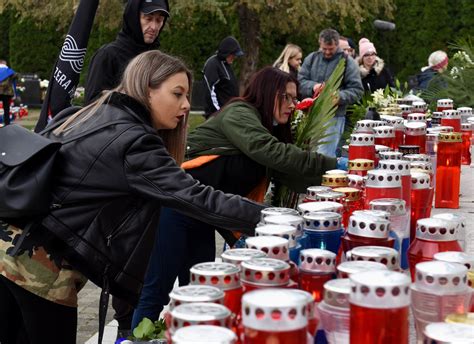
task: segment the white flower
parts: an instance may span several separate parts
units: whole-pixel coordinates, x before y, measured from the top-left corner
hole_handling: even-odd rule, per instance
[[[40,88],[45,89],[47,89],[49,85],[49,80],[43,79],[45,80],[41,80],[40,83]]]

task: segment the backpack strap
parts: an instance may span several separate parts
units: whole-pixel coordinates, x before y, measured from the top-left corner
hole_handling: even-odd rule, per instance
[[[99,304],[99,323],[98,340],[98,344],[101,344],[103,339],[105,325],[107,312],[109,301],[110,292],[109,288],[108,271],[108,264],[104,270],[103,277],[103,284]]]
[[[38,226],[38,222],[32,221],[27,224],[23,229],[21,234],[17,241],[15,243],[13,248],[8,253],[9,255],[13,257],[17,255],[22,247],[22,245],[26,238],[30,235],[30,231],[34,228]]]

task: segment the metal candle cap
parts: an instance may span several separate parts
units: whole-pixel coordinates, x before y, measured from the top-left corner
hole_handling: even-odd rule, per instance
[[[425,240],[430,241],[452,241],[457,240],[457,230],[456,232],[457,223],[455,222],[442,219],[430,218],[425,218],[417,220],[416,231],[416,238]]]
[[[380,210],[389,212],[393,216],[402,216],[406,215],[406,204],[405,200],[401,199],[391,198],[381,198],[379,199],[375,199],[369,202],[371,210]]]
[[[406,123],[405,124],[405,134],[408,135],[415,136],[419,136],[426,135],[426,123],[420,122],[408,122]]]
[[[290,225],[296,229],[296,236],[299,237],[303,234],[303,219],[296,210],[295,210],[297,214],[295,215],[282,215],[268,216],[264,218],[264,224],[286,225]]]
[[[427,118],[426,114],[422,113],[411,113],[407,115],[407,119],[408,121],[419,122],[426,122],[426,118]]]
[[[464,265],[469,271],[474,271],[474,255],[470,255],[466,253],[462,252],[452,251],[446,251],[444,252],[440,252],[435,254],[434,257],[435,260],[453,263],[456,263]]]
[[[391,148],[387,146],[381,145],[377,145],[379,144],[375,145],[375,149],[377,154],[381,153],[382,152],[386,152],[391,151]]]
[[[452,294],[469,290],[468,289],[467,280],[467,268],[460,264],[437,261],[431,261],[427,262],[416,263],[415,284],[416,289],[440,295]]]
[[[173,333],[178,329],[186,326],[202,324],[213,325],[218,324],[222,327],[231,327],[230,319],[231,313],[229,309],[223,305],[212,303],[189,303],[187,304],[183,304],[176,307],[171,311],[171,316],[172,318],[170,332]]]
[[[287,263],[281,260],[270,258],[256,258],[248,261],[242,262],[241,267],[241,278],[245,283],[249,283],[260,286],[269,287],[287,286],[290,279],[290,265]]]
[[[461,119],[461,115],[460,114],[457,110],[451,109],[449,110],[443,110],[442,113],[443,113],[442,116],[443,119]]]
[[[413,109],[412,102],[409,104],[399,104],[400,109],[404,112],[412,112]]]
[[[214,287],[206,285],[186,285],[188,286],[183,286],[173,289],[169,295],[170,297],[170,311],[181,304],[187,303],[204,302],[211,302],[216,303],[223,304],[224,297],[224,293],[221,289]]]
[[[447,133],[455,131],[453,130],[455,129],[451,126],[435,126],[437,127],[427,128],[427,132],[430,133],[440,133],[444,132]]]
[[[457,223],[456,231],[462,230],[465,230],[466,224],[466,220],[464,216],[458,214],[452,213],[440,213],[432,216],[433,218],[437,218],[455,222]]]
[[[429,189],[430,187],[430,175],[425,173],[417,172],[411,172],[411,190]]]
[[[298,209],[299,213],[303,215],[304,218],[306,214],[313,212],[336,212],[340,214],[342,214],[343,210],[343,205],[339,203],[335,202],[325,201],[321,201],[323,202],[314,202],[302,203],[298,205]]]
[[[316,200],[316,194],[319,192],[332,190],[330,187],[326,186],[310,186],[309,188],[308,186],[306,193],[306,197],[307,199]]]
[[[404,128],[403,122],[403,118],[402,117],[387,115],[381,115],[381,119],[389,125],[393,127],[397,130],[398,129]]]
[[[426,108],[426,102],[422,101],[415,101],[412,103],[413,111],[417,112],[416,111],[420,110],[424,111]]]
[[[360,199],[361,197],[362,191],[356,188],[350,187],[343,187],[339,188],[336,188],[333,190],[342,193],[346,194],[345,195],[346,200],[351,201],[356,201]]]
[[[386,211],[378,210],[357,210],[353,212],[352,215],[358,215],[356,216],[363,215],[361,216],[366,215],[372,216],[379,217],[383,219],[390,220],[390,213]]]
[[[401,177],[399,173],[391,172],[383,170],[372,170],[368,171],[366,183],[366,187],[377,188],[394,188],[401,187]]]
[[[402,160],[403,154],[399,152],[389,151],[385,152],[381,152],[380,151],[379,156],[381,160]]]
[[[334,212],[324,211],[319,212],[314,212],[304,215],[304,230],[309,231],[329,231],[338,230],[342,228],[342,215]]]
[[[437,102],[437,106],[440,107],[452,107],[453,105],[453,100],[448,98],[444,99],[438,99]]]
[[[348,186],[354,188],[361,189],[365,187],[365,182],[364,177],[358,175],[350,174],[348,175],[348,179],[349,181]]]
[[[404,176],[410,175],[410,162],[403,160],[380,160],[379,163],[379,169],[387,171],[394,172],[398,173]]]
[[[268,207],[270,208],[263,209],[261,212],[261,221],[263,222],[265,217],[269,216],[280,215],[298,215],[298,213],[295,209],[280,207]]]
[[[438,141],[441,142],[462,142],[462,134],[457,132],[454,132],[450,133],[440,133],[438,137]]]
[[[210,285],[225,291],[235,289],[240,287],[239,269],[236,265],[228,263],[212,262],[206,262],[194,265],[190,270],[191,276],[190,284],[195,285]]]
[[[461,115],[463,117],[468,117],[472,116],[473,110],[472,112],[472,107],[461,107],[457,108],[457,110]]]
[[[378,262],[386,265],[389,270],[399,270],[398,251],[392,248],[377,246],[359,246],[361,247],[356,247],[351,250],[351,261],[369,261]]]
[[[431,162],[431,159],[429,155],[423,154],[408,154],[404,156],[403,155],[403,160],[405,160],[411,162],[421,161],[422,162]]]
[[[275,236],[283,238],[288,240],[289,244],[289,248],[293,248],[297,246],[296,239],[296,228],[290,225],[284,225],[266,224],[268,225],[258,226],[255,228],[256,236]]]
[[[420,148],[419,146],[415,145],[399,145],[398,149],[399,151],[400,152],[405,155],[408,154],[419,154]]]
[[[359,306],[367,308],[384,309],[408,307],[410,304],[410,285],[411,281],[409,277],[402,273],[391,271],[381,271],[371,271],[354,274],[349,276],[351,284],[350,303]]]
[[[261,250],[267,254],[269,258],[273,258],[282,260],[287,261],[289,260],[289,241],[283,238],[274,236],[258,236],[256,237],[250,237],[246,239],[246,247],[249,248]]]
[[[344,199],[345,195],[344,193],[333,191],[323,191],[325,192],[321,192],[317,193],[316,197],[316,201],[329,201],[342,203]]]
[[[230,329],[213,325],[194,325],[181,328],[176,331],[172,337],[172,342],[176,344],[233,344],[237,343],[237,336]]]
[[[241,262],[249,260],[255,258],[263,258],[267,256],[263,251],[258,250],[254,249],[240,248],[234,249],[229,249],[223,252],[221,256],[223,262],[230,263],[240,266]]]
[[[329,170],[325,172],[325,174],[330,175],[347,175],[348,173],[347,171],[338,169],[332,169],[334,170]]]
[[[354,130],[354,132],[359,133],[371,133],[375,127],[379,126],[378,125],[377,121],[371,120],[359,120],[358,122],[357,120]]]
[[[329,281],[324,284],[324,301],[325,303],[335,307],[346,308],[350,307],[349,301],[349,297],[351,288],[351,286],[349,278],[345,278],[341,279],[335,279]]]
[[[300,270],[311,272],[320,273],[335,273],[336,269],[336,254],[330,251],[319,249],[314,248],[312,249],[305,249],[300,252],[300,261],[299,266]]]
[[[355,146],[373,146],[375,141],[375,136],[371,134],[351,134],[350,139],[350,145]]]
[[[285,332],[297,330],[305,328],[308,324],[307,305],[307,297],[301,293],[294,292],[290,289],[272,288],[264,289],[252,291],[244,294],[242,298],[242,319],[244,327],[269,332]]]
[[[342,278],[350,275],[354,273],[376,270],[388,270],[387,266],[381,263],[369,261],[347,261],[340,263],[337,267],[338,274],[338,278]]]
[[[374,162],[373,160],[365,159],[352,159],[354,160],[349,160],[348,165],[348,169],[351,171],[366,171],[374,169]]]
[[[463,324],[455,323],[445,323],[439,322],[437,323],[430,323],[426,326],[424,330],[424,334],[427,339],[426,341],[433,344],[473,344],[472,336],[473,338],[473,326]]]
[[[326,174],[322,176],[322,184],[323,186],[334,187],[343,187],[348,185],[348,179],[347,175],[342,175]]]
[[[421,169],[430,173],[433,173],[433,166],[431,162],[413,161],[411,162],[410,163],[410,169]]]
[[[472,124],[470,123],[462,123],[461,126],[461,130],[464,131],[471,131],[472,129]]]
[[[393,127],[391,126],[381,126],[374,128],[375,138],[390,138],[395,137],[395,131]]]
[[[363,237],[376,238],[388,238],[390,230],[390,221],[378,217],[367,215],[352,215],[349,220],[348,231],[350,234]]]

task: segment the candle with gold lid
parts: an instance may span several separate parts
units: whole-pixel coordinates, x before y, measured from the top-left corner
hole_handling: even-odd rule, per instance
[[[343,220],[344,227],[347,228],[349,218],[355,210],[361,210],[364,208],[364,204],[362,196],[362,191],[358,189],[351,187],[343,187],[334,189],[334,191],[341,192],[345,194]]]
[[[374,169],[374,162],[373,160],[363,159],[355,159],[353,160],[349,160],[348,164],[349,174],[364,176],[366,176],[368,171]]]
[[[347,175],[339,174],[341,175],[333,174],[324,174],[322,177],[322,186],[326,186],[332,188],[348,186],[348,180]]]

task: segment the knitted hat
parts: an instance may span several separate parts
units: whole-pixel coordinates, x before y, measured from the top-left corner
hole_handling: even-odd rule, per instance
[[[373,43],[371,42],[366,38],[362,38],[359,42],[359,53],[361,57],[369,53],[377,53],[377,52]]]
[[[447,66],[449,61],[447,54],[443,51],[439,50],[430,54],[429,58],[428,59],[428,66],[422,68],[422,71],[427,70],[425,69],[431,68],[437,71]]]

